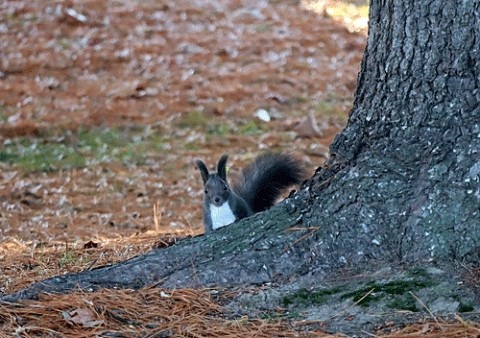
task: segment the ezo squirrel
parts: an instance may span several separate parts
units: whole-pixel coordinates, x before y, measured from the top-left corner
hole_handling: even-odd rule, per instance
[[[204,196],[203,217],[206,234],[253,214],[270,208],[286,188],[300,183],[305,177],[305,170],[301,163],[294,158],[285,154],[268,153],[259,156],[249,165],[242,170],[240,179],[232,188],[228,185],[226,167],[228,156],[223,154],[217,163],[217,173],[210,173],[203,161],[197,159],[196,163],[201,174],[204,186]]]

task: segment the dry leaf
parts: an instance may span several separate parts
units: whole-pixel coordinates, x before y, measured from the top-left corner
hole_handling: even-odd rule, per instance
[[[62,310],[62,315],[65,320],[71,323],[76,325],[80,325],[86,328],[93,327],[103,324],[103,320],[95,320],[95,314],[90,310],[83,308],[78,308],[68,312]]]

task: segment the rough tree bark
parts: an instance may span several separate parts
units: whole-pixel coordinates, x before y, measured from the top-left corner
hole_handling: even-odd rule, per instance
[[[403,0],[371,0],[368,42],[363,61],[354,103],[347,126],[336,138],[331,147],[332,158],[307,182],[296,196],[270,210],[208,235],[185,240],[171,247],[157,250],[121,263],[88,271],[51,278],[2,299],[10,301],[34,297],[40,292],[65,292],[74,288],[122,287],[137,288],[154,283],[167,287],[255,284],[270,282],[287,283],[294,279],[313,278],[317,281],[342,269],[354,267],[360,269],[373,262],[393,263],[431,261],[478,260],[480,256],[480,40],[480,3],[476,1],[448,0],[425,1]]]

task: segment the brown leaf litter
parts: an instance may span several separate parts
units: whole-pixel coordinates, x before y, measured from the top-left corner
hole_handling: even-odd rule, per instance
[[[139,291],[125,290],[101,290],[95,293],[77,292],[66,295],[42,295],[39,300],[23,302],[19,304],[0,304],[0,337],[14,336],[21,337],[48,337],[65,336],[74,338],[93,337],[242,337],[255,337],[259,338],[276,337],[335,337],[320,331],[302,332],[300,327],[277,320],[259,320],[246,317],[228,318],[225,310],[213,300],[209,290],[166,290],[154,288],[146,288]]]

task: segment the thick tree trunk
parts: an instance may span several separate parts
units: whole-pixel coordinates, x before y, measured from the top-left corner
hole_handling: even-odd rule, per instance
[[[353,263],[372,258],[391,259],[406,261],[478,258],[480,239],[480,29],[480,2],[449,1],[372,1],[368,43],[363,61],[353,108],[347,126],[330,147],[335,156],[330,163],[344,165],[328,185],[324,183],[322,171],[312,180],[310,201],[307,205],[304,221],[307,225],[323,225],[319,236],[327,240],[319,253],[327,262]]]
[[[185,240],[172,247],[157,250],[122,263],[76,274],[62,276],[43,281],[17,293],[2,298],[9,301],[34,297],[40,292],[65,292],[75,287],[90,288],[119,286],[136,288],[155,283],[168,287],[253,284],[269,282],[287,283],[293,279],[314,278],[317,282],[341,268],[353,267],[362,269],[373,261],[394,262],[448,261],[479,258],[480,224],[480,4],[475,1],[445,0],[417,2],[413,0],[373,0],[371,6],[369,36],[353,108],[346,128],[331,145],[332,159],[309,180],[295,197],[270,210],[208,235]]]

